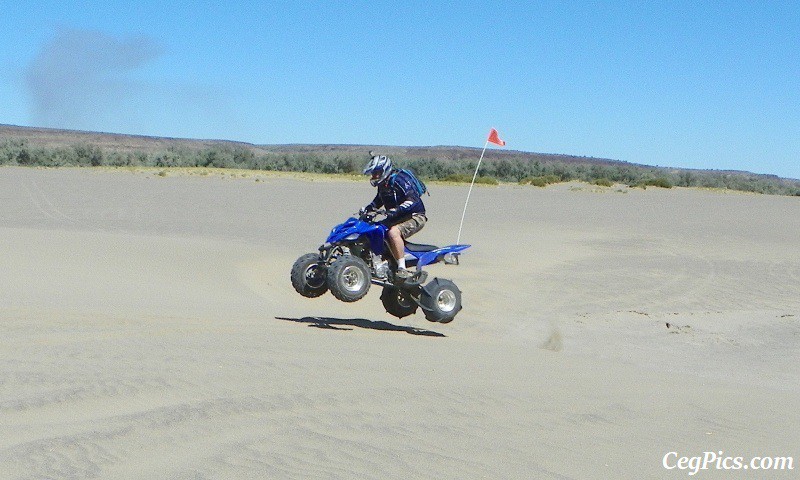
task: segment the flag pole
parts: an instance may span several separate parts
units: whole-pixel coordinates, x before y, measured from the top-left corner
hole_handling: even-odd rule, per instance
[[[488,138],[484,146],[478,163],[475,170],[465,203],[464,209],[462,215],[456,244],[459,244],[468,203],[478,172],[482,159],[484,155],[489,142]]]

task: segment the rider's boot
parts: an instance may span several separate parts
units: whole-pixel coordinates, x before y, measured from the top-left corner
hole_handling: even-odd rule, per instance
[[[419,270],[415,272],[405,269],[399,269],[395,273],[395,278],[399,284],[401,283],[407,286],[415,286],[424,283],[428,276],[427,271]]]
[[[395,272],[395,276],[398,280],[405,281],[413,277],[414,273],[411,271],[407,269],[402,267],[398,267],[397,271]]]
[[[405,259],[406,258],[402,257],[397,260],[397,268],[395,274],[395,278],[399,281],[404,281],[412,277],[413,274],[414,273],[406,269],[406,264]]]

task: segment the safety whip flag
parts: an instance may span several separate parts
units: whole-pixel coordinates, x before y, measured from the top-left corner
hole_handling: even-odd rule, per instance
[[[481,162],[484,156],[487,147],[490,142],[499,146],[505,146],[506,142],[500,139],[497,131],[495,128],[491,128],[476,168],[472,179],[463,211],[456,244],[458,244],[460,241],[465,215],[471,192],[475,182]]]
[[[505,141],[500,139],[497,131],[494,127],[490,131],[487,141],[500,146],[505,146],[506,142]]]

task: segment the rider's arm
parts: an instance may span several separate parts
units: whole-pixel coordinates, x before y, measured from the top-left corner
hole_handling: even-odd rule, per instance
[[[367,205],[364,210],[367,211],[374,211],[379,209],[383,206],[383,202],[379,194],[376,194],[375,198],[372,201],[372,202]]]
[[[411,213],[415,205],[421,200],[413,187],[406,178],[398,178],[393,187],[395,190],[396,197],[399,201],[398,206],[390,210],[387,220],[391,220],[405,216]]]

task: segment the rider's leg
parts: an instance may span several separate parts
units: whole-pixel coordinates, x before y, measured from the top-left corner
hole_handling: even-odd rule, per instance
[[[389,229],[387,234],[389,247],[393,256],[398,263],[398,268],[405,268],[405,263],[404,242],[400,230],[396,224]]]
[[[427,218],[422,214],[414,214],[410,219],[392,226],[387,233],[388,242],[390,250],[393,256],[397,260],[398,266],[398,271],[401,272],[401,276],[407,276],[405,261],[404,239],[408,238],[416,233],[425,225]]]

